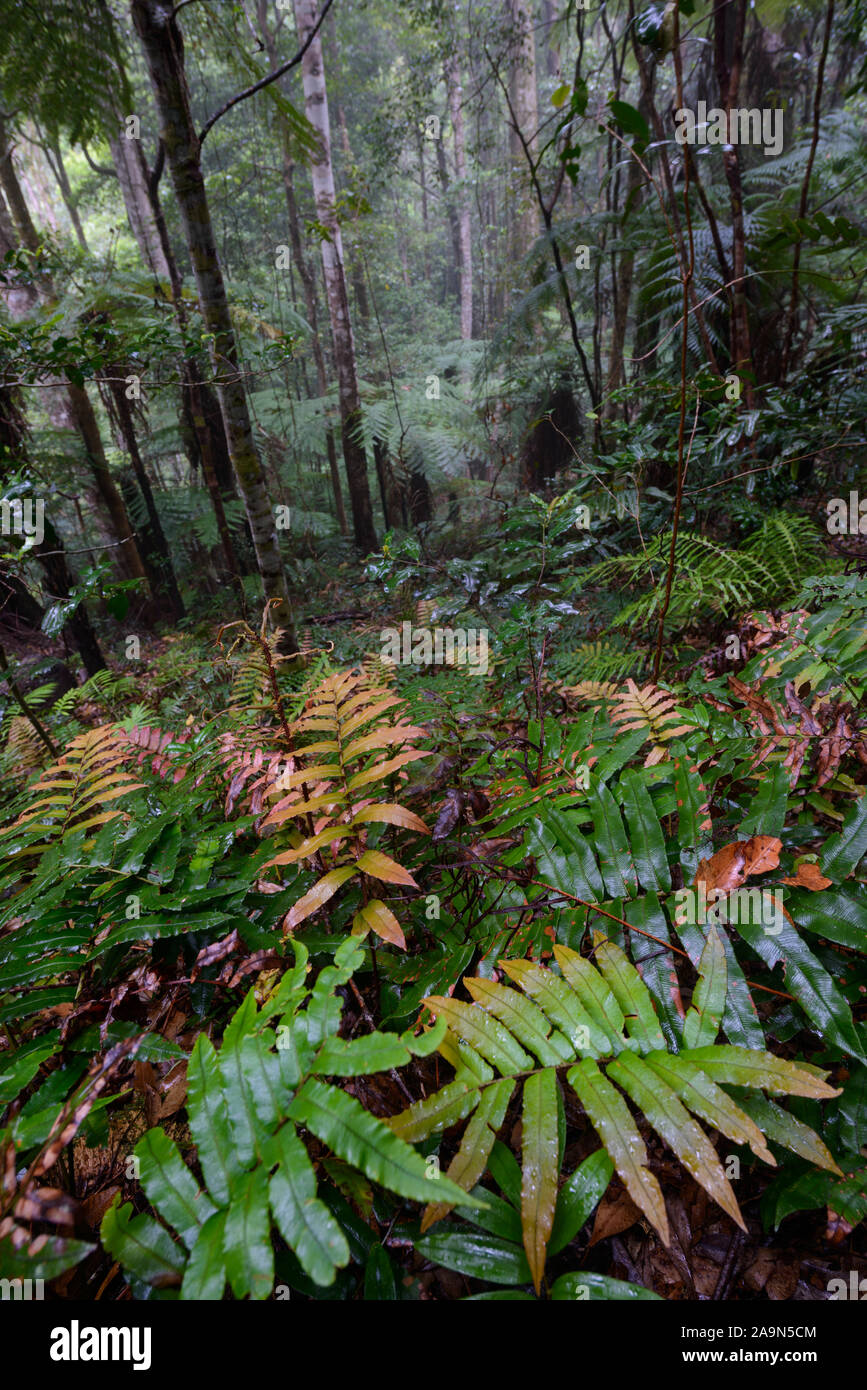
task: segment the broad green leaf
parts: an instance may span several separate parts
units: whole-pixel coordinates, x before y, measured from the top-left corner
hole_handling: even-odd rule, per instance
[[[861,797],[847,812],[840,832],[829,839],[822,850],[821,861],[823,873],[839,884],[853,872],[867,851],[867,795]]]
[[[554,956],[567,982],[576,993],[598,1028],[605,1032],[609,1040],[607,1051],[619,1052],[628,1044],[624,1036],[624,1016],[608,983],[591,963],[571,949],[555,944]]]
[[[620,785],[623,791],[623,803],[629,834],[630,849],[638,880],[642,888],[652,892],[669,892],[671,882],[662,828],[651,798],[640,772],[634,769],[621,774]]]
[[[527,849],[535,856],[541,880],[581,898],[585,902],[604,901],[606,894],[600,871],[590,845],[568,814],[549,806],[541,809],[540,816],[531,821],[525,831]]]
[[[727,975],[726,1001],[722,1025],[726,1035],[734,1044],[748,1048],[764,1048],[765,1039],[750,988],[727,935],[723,933],[721,937],[726,959]],[[698,970],[705,943],[704,931],[695,925],[677,925],[677,931],[694,967]]]
[[[499,1070],[504,1075],[533,1069],[533,1059],[521,1048],[507,1028],[491,1017],[480,1007],[442,996],[429,996],[423,1002],[437,1017],[445,1016],[451,1031],[466,1042]]]
[[[588,1157],[563,1184],[558,1195],[554,1224],[548,1246],[549,1254],[556,1254],[572,1241],[585,1224],[608,1188],[614,1169],[614,1164],[604,1148],[600,1148]]]
[[[182,1283],[180,1297],[184,1301],[222,1301],[227,1280],[225,1261],[225,1230],[226,1210],[222,1209],[215,1212],[201,1228],[190,1254]]]
[[[268,1192],[268,1178],[265,1168],[260,1165],[237,1182],[225,1215],[224,1242],[225,1270],[235,1298],[266,1299],[273,1289],[274,1280]]]
[[[560,1276],[551,1288],[551,1299],[557,1301],[661,1301],[660,1296],[647,1288],[589,1271],[580,1271]]]
[[[585,1059],[567,1072],[567,1077],[610,1156],[629,1194],[659,1233],[664,1244],[669,1245],[669,1229],[663,1196],[657,1180],[647,1167],[647,1155],[644,1143],[623,1099],[591,1059]]]
[[[379,1182],[399,1195],[427,1203],[430,1197],[430,1183],[423,1158],[381,1121],[369,1113],[352,1095],[314,1079],[309,1079],[291,1103],[288,1114],[298,1123],[304,1125],[336,1154],[364,1172],[372,1181]],[[445,1177],[440,1177],[438,1191],[442,1198],[462,1206],[475,1206],[476,1202]]]
[[[659,1074],[648,1067],[642,1059],[630,1054],[624,1054],[608,1064],[607,1074],[624,1089],[652,1126],[696,1180],[742,1229],[746,1229],[738,1204],[715,1150],[701,1127],[694,1121],[671,1088],[666,1087]]]
[[[232,1185],[242,1170],[222,1088],[219,1061],[214,1047],[204,1034],[200,1034],[193,1049],[188,1066],[188,1108],[190,1128],[197,1147],[198,1157],[209,1193],[220,1206],[228,1204]]]
[[[470,1087],[465,1080],[455,1080],[424,1099],[417,1102],[398,1114],[390,1117],[385,1121],[394,1133],[407,1142],[418,1142],[437,1132],[448,1128],[473,1112],[480,1100],[480,1090]]]
[[[41,1279],[48,1282],[76,1265],[97,1248],[94,1244],[44,1234],[33,1237],[20,1247],[15,1247],[8,1236],[0,1238],[0,1278]]]
[[[841,1170],[825,1145],[815,1132],[777,1104],[760,1095],[750,1095],[740,1099],[739,1103],[743,1109],[762,1129],[767,1138],[800,1155],[818,1167],[840,1174]]]
[[[310,1069],[319,1075],[352,1076],[368,1075],[406,1065],[411,1059],[411,1052],[396,1035],[376,1032],[372,1034],[349,1040],[338,1037],[328,1037],[318,1051]]]
[[[626,1028],[630,1036],[636,1040],[643,1051],[665,1047],[665,1041],[654,1010],[651,998],[637,971],[625,954],[613,941],[602,941],[597,948],[596,953],[599,968],[610,987],[624,1016]]]
[[[493,1283],[512,1285],[532,1282],[525,1254],[520,1246],[487,1233],[439,1230],[415,1239],[415,1248],[424,1257],[445,1268]]]
[[[862,1045],[854,1026],[850,1007],[831,976],[807,947],[787,918],[782,916],[777,934],[771,935],[758,923],[739,921],[735,928],[770,968],[783,961],[785,972],[785,987],[797,1000],[821,1037],[863,1060]]]
[[[514,989],[485,978],[464,978],[465,986],[475,1002],[481,1005],[487,1012],[500,1020],[516,1038],[534,1053],[543,1066],[556,1066],[575,1059],[575,1051],[567,1039],[553,1027],[542,1011],[528,998]]]
[[[291,1123],[286,1123],[274,1138],[275,1151],[279,1156],[279,1164],[269,1183],[270,1204],[276,1226],[310,1278],[319,1286],[329,1286],[334,1282],[337,1267],[343,1267],[349,1262],[350,1254],[346,1238],[329,1210],[317,1196],[316,1176],[305,1147]]]
[[[639,929],[628,934],[630,954],[643,983],[651,995],[659,1022],[669,1047],[675,1049],[680,1046],[684,1011],[674,953],[661,948],[660,944],[672,940],[669,925],[661,904],[655,896],[649,894],[624,904],[623,913],[625,919]]]
[[[633,897],[637,886],[637,878],[632,864],[629,846],[618,806],[611,792],[604,783],[598,783],[590,795],[589,800],[594,823],[595,846],[605,883],[607,898]]]
[[[472,1195],[486,1202],[486,1209],[461,1214],[475,1226],[503,1238],[520,1247],[522,1242],[522,1228],[520,1214],[513,1204],[493,1193],[490,1189],[477,1186],[472,1191]],[[517,1198],[520,1203],[520,1169],[517,1173]]]
[[[361,808],[353,813],[351,826],[370,823],[381,823],[394,825],[424,834],[430,834],[429,829],[419,817],[401,805],[393,803],[386,804],[374,804]]]
[[[821,1099],[831,1098],[841,1093],[818,1077],[797,1064],[777,1057],[767,1051],[753,1050],[721,1044],[684,1051],[682,1057],[699,1065],[710,1078],[720,1082]]]
[[[398,1297],[395,1275],[389,1255],[382,1244],[374,1244],[371,1248],[365,1268],[364,1287],[364,1301],[395,1301]]]
[[[186,1252],[174,1242],[168,1232],[153,1218],[143,1213],[131,1219],[132,1203],[121,1205],[117,1196],[104,1215],[100,1230],[102,1244],[112,1257],[138,1278],[157,1287],[179,1283],[186,1263]]]
[[[552,1067],[529,1075],[524,1084],[522,1118],[522,1212],[523,1242],[535,1289],[539,1295],[544,1272],[547,1246],[553,1225],[557,1198],[559,1167],[558,1117],[558,1084],[556,1072]]]
[[[686,1049],[713,1043],[718,1034],[725,1005],[727,978],[725,954],[720,936],[715,926],[710,925],[705,946],[699,965],[699,978],[693,996],[693,1001],[684,1023],[683,1042]]]
[[[659,1052],[649,1054],[643,1059],[680,1097],[689,1109],[735,1142],[748,1145],[756,1156],[768,1164],[775,1165],[775,1161],[759,1128],[730,1096],[695,1063],[680,1055]]]
[[[516,982],[525,993],[537,1001],[546,1014],[559,1028],[577,1053],[599,1056],[609,1053],[611,1044],[609,1034],[595,1023],[574,992],[563,979],[542,966],[528,960],[502,960],[497,963]]]
[[[140,1159],[140,1180],[145,1194],[162,1218],[173,1227],[190,1251],[194,1246],[202,1226],[216,1210],[208,1195],[200,1189],[193,1175],[183,1160],[175,1142],[159,1128],[152,1128],[135,1145],[134,1154]]]
[[[447,1177],[470,1193],[486,1170],[489,1156],[499,1130],[503,1123],[507,1107],[516,1084],[510,1077],[483,1089],[480,1102],[464,1132],[459,1149],[449,1165]],[[433,1200],[426,1209],[420,1225],[423,1233],[452,1209],[452,1204]],[[436,1196],[435,1178],[432,1196]]]
[[[234,1142],[241,1165],[247,1167],[256,1155],[261,1156],[263,1140],[272,1132],[291,1099],[291,1089],[285,1082],[279,1054],[271,1051],[268,1046],[271,1036],[270,1031],[265,1037],[249,1034],[227,1044],[225,1038],[219,1054],[220,1073]]]

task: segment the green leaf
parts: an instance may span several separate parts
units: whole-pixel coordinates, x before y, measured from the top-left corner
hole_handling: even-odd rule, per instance
[[[710,1078],[721,1082],[820,1099],[831,1098],[839,1093],[811,1071],[793,1062],[779,1058],[767,1051],[753,1050],[721,1044],[687,1050],[681,1055],[683,1059],[697,1063]]]
[[[228,1110],[222,1089],[219,1063],[214,1047],[204,1034],[200,1034],[193,1049],[188,1066],[188,1109],[190,1126],[209,1193],[219,1205],[227,1206],[233,1184],[243,1170],[230,1126]]]
[[[619,809],[612,794],[604,783],[600,783],[588,797],[593,818],[595,847],[605,884],[607,898],[634,897],[637,880],[634,869],[627,878],[620,867],[625,863],[631,865],[631,855]]]
[[[773,1166],[775,1161],[759,1128],[721,1087],[709,1078],[697,1063],[685,1059],[683,1055],[676,1056],[661,1052],[647,1055],[644,1060],[680,1097],[691,1111],[737,1143],[749,1145],[755,1155]]]
[[[264,1167],[259,1166],[237,1183],[232,1194],[232,1199],[225,1216],[224,1245],[225,1268],[231,1288],[236,1298],[248,1297],[259,1300],[266,1299],[273,1290],[274,1280],[268,1197],[268,1178]]]
[[[0,1238],[0,1277],[50,1281],[82,1261],[89,1254],[97,1248],[94,1244],[42,1234],[32,1238],[21,1247],[14,1247],[9,1237]]]
[[[291,1123],[286,1123],[274,1138],[275,1151],[279,1156],[279,1164],[269,1183],[270,1205],[277,1228],[311,1279],[320,1286],[329,1286],[335,1281],[337,1267],[343,1267],[349,1262],[350,1254],[346,1238],[330,1211],[317,1196],[316,1175],[305,1148]]]
[[[200,1229],[195,1243],[190,1253],[182,1284],[180,1298],[184,1301],[222,1301],[227,1279],[225,1261],[225,1230],[226,1210],[222,1209],[213,1213]]]
[[[663,1196],[656,1178],[647,1168],[647,1155],[643,1140],[621,1096],[602,1074],[593,1060],[585,1059],[567,1073],[567,1077],[610,1156],[629,1194],[659,1233],[664,1244],[669,1245],[668,1223]]]
[[[533,1060],[518,1044],[508,1029],[492,1018],[481,1007],[441,996],[430,996],[423,1002],[437,1017],[445,1016],[451,1031],[477,1051],[503,1074],[512,1074],[533,1069]]]
[[[395,1274],[389,1256],[383,1245],[375,1243],[371,1248],[365,1268],[364,1285],[364,1301],[394,1301],[398,1298]]]
[[[310,1078],[290,1104],[289,1115],[298,1123],[304,1125],[339,1156],[361,1170],[373,1181],[381,1183],[393,1192],[417,1201],[427,1202],[431,1194],[430,1183],[423,1158],[383,1123],[368,1112],[356,1099],[345,1092]],[[476,1202],[444,1176],[438,1180],[438,1197],[462,1206],[475,1206]]]
[[[311,1068],[318,1075],[350,1076],[368,1075],[405,1065],[411,1060],[411,1053],[408,1047],[394,1035],[376,1032],[359,1038],[348,1040],[333,1036],[326,1039],[317,1053]]]
[[[488,1160],[515,1086],[511,1077],[487,1087],[482,1093],[479,1105],[466,1128],[457,1152],[449,1165],[446,1176],[470,1193],[487,1168]],[[452,1204],[436,1201],[437,1189],[435,1183],[432,1188],[433,1198],[424,1215],[422,1229],[426,1229],[452,1209]]]
[[[537,1295],[540,1291],[545,1264],[547,1246],[553,1225],[557,1198],[559,1167],[558,1117],[558,1086],[556,1070],[549,1068],[534,1073],[525,1080],[523,1092],[522,1129],[522,1200],[521,1205],[524,1247]]]
[[[837,1173],[842,1172],[830,1152],[815,1132],[777,1104],[760,1095],[750,1095],[739,1099],[740,1106],[763,1130],[767,1138],[800,1155],[816,1166]]]
[[[846,815],[840,833],[829,838],[823,849],[821,859],[823,873],[834,881],[840,883],[853,872],[867,851],[867,796],[862,796],[850,809]]]
[[[554,1223],[548,1247],[550,1255],[556,1254],[572,1241],[585,1224],[608,1188],[614,1169],[614,1164],[604,1148],[600,1148],[588,1157],[563,1184],[558,1197]]]
[[[408,1142],[416,1142],[453,1125],[473,1112],[479,1102],[480,1092],[475,1088],[470,1088],[465,1080],[457,1080],[448,1084],[428,1097],[413,1104],[405,1110],[385,1121],[400,1138]]]
[[[715,1150],[701,1127],[692,1119],[671,1088],[666,1087],[659,1074],[647,1066],[643,1059],[626,1053],[608,1064],[607,1072],[626,1092],[656,1131],[695,1179],[742,1229],[746,1229],[738,1204]]]
[[[610,987],[624,1016],[625,1024],[630,1037],[635,1039],[644,1052],[664,1047],[665,1043],[653,1006],[651,998],[637,971],[625,954],[613,941],[602,941],[596,951],[599,968]]]
[[[651,892],[668,892],[671,882],[662,828],[651,798],[641,774],[638,770],[631,770],[623,773],[620,779],[625,814],[629,831],[630,847],[638,881],[642,887]]]
[[[104,1215],[100,1230],[102,1244],[111,1256],[136,1277],[157,1287],[179,1283],[186,1263],[186,1253],[173,1242],[168,1232],[146,1213],[131,1219],[132,1203],[121,1205],[117,1196]]]
[[[516,1038],[534,1053],[543,1066],[555,1066],[574,1060],[574,1050],[567,1039],[553,1027],[542,1011],[528,998],[514,989],[491,980],[480,978],[467,978],[464,983],[475,1002],[501,1021]]]
[[[563,1275],[556,1281],[551,1290],[551,1299],[557,1301],[663,1301],[652,1290],[633,1284],[588,1271],[580,1271]]]
[[[642,145],[646,145],[650,140],[650,132],[647,121],[635,107],[625,102],[618,100],[609,100],[609,107],[616,121],[626,132],[635,136]]]
[[[584,1052],[590,1055],[599,1056],[611,1050],[609,1034],[595,1023],[574,992],[563,979],[542,966],[528,960],[503,960],[498,963],[507,974],[517,982],[522,990],[537,1001],[550,1019],[557,1024],[574,1050],[573,1055]]]
[[[727,973],[724,948],[717,929],[711,923],[699,966],[699,979],[693,995],[693,1003],[684,1022],[683,1041],[685,1047],[691,1048],[713,1043],[717,1036],[725,1006]]]
[[[134,1153],[140,1160],[140,1180],[146,1196],[162,1217],[174,1227],[188,1249],[192,1250],[203,1224],[216,1210],[208,1195],[200,1189],[195,1179],[183,1160],[176,1144],[159,1127],[148,1131],[135,1146]]]
[[[513,1285],[531,1282],[531,1277],[525,1254],[520,1246],[486,1233],[441,1230],[418,1238],[414,1243],[416,1250],[424,1257],[445,1268],[493,1283]]]
[[[220,1073],[232,1136],[240,1164],[247,1168],[257,1154],[261,1158],[263,1142],[276,1126],[288,1106],[292,1093],[283,1076],[280,1055],[269,1050],[266,1037],[249,1034],[238,1040],[233,1036],[228,1045],[224,1039],[219,1056]]]

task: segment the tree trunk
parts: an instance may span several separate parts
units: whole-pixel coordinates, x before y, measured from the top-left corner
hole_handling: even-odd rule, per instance
[[[527,186],[527,167],[526,156],[519,132],[531,153],[535,156],[537,149],[537,132],[539,124],[536,77],[535,44],[532,9],[527,0],[508,0],[509,17],[513,33],[512,59],[510,70],[510,97],[515,123],[510,126],[510,145],[515,213],[512,222],[513,257],[516,262],[524,257],[538,235],[539,221],[536,202]]]
[[[473,335],[473,277],[470,209],[467,175],[460,64],[456,57],[451,57],[446,61],[445,70],[449,106],[454,138],[456,174],[459,186],[457,205],[459,248],[460,310],[461,338],[468,341]]]
[[[316,370],[318,395],[324,398],[328,389],[328,377],[319,329],[316,287],[312,270],[308,262],[301,235],[294,182],[294,160],[292,154],[290,131],[285,117],[279,109],[276,115],[281,142],[282,175],[287,206],[287,215],[292,256],[301,280],[307,317],[311,330],[311,344]],[[330,427],[326,433],[326,449],[339,529],[342,535],[349,533],[341,486],[334,433]],[[269,0],[258,0],[258,22],[271,68],[279,66],[274,34],[267,22]]]
[[[320,37],[317,33],[301,59],[306,115],[318,134],[319,146],[310,169],[318,221],[328,234],[321,241],[321,256],[332,330],[342,426],[342,444],[351,504],[355,542],[365,554],[377,546],[373,520],[365,450],[359,436],[361,412],[354,341],[347,294],[341,232],[336,213],[336,199],[331,154],[329,111]],[[317,16],[315,0],[294,0],[298,40],[303,45],[314,27]]]
[[[273,514],[264,483],[260,459],[256,449],[244,384],[239,369],[237,349],[200,160],[200,143],[192,120],[183,62],[183,42],[179,27],[165,6],[156,0],[131,0],[134,23],[142,41],[161,124],[161,133],[196,282],[200,310],[209,336],[209,347],[232,463],[245,504],[266,598],[283,604],[277,620],[286,631],[287,646],[297,650],[293,618]]]
[[[747,373],[743,392],[749,408],[753,406],[753,384],[750,376],[752,364],[745,278],[746,246],[741,175],[737,146],[727,142],[723,147],[723,165],[729,187],[732,224],[732,274],[731,358],[734,371],[739,375]],[[728,57],[727,24],[728,0],[714,0],[714,43],[716,72],[721,98],[730,124],[732,108],[737,106],[741,72],[747,0],[738,0],[735,10],[731,62]]]
[[[120,568],[127,578],[145,578],[145,571],[123,501],[109,469],[95,413],[84,388],[69,381],[65,388],[70,415],[81,436],[87,457],[101,497],[110,516],[115,534],[120,543],[118,558]],[[0,117],[0,180],[21,245],[35,255],[39,250],[40,238],[31,218],[14,166],[3,121]],[[57,295],[50,278],[44,274],[38,282],[37,292],[46,304],[56,303]]]
[[[143,552],[143,560],[149,567],[149,575],[155,594],[161,599],[169,617],[176,621],[185,616],[185,608],[179,591],[169,548],[162,527],[150,482],[139,450],[132,413],[123,382],[114,378],[109,384],[122,445],[129,456],[138,486],[144,501],[148,517],[148,525],[142,536],[146,546],[149,541],[152,550]]]

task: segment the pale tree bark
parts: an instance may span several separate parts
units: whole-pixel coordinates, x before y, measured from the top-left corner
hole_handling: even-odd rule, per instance
[[[118,565],[127,578],[146,579],[146,573],[124,502],[109,469],[96,416],[86,391],[83,387],[68,380],[64,388],[70,417],[79,433],[101,498],[109,514],[117,540],[122,543],[118,548]],[[18,240],[23,248],[34,254],[39,250],[40,238],[32,219],[18,179],[4,124],[0,117],[0,184],[5,195]],[[50,276],[42,274],[36,287],[37,296],[49,305],[58,299]]]
[[[453,131],[456,175],[458,183],[457,212],[458,224],[461,338],[468,341],[473,335],[473,276],[470,202],[467,184],[467,171],[461,72],[458,59],[452,55],[446,62],[445,71],[449,109]]]
[[[536,75],[535,42],[532,7],[528,0],[507,0],[509,21],[513,34],[513,41],[509,76],[510,98],[517,130],[510,128],[510,150],[512,166],[512,188],[515,210],[512,223],[512,252],[514,261],[520,260],[528,251],[539,232],[538,208],[527,183],[527,151],[535,158],[538,149],[537,138],[539,123]],[[523,134],[523,144],[517,131]]]
[[[266,598],[282,603],[276,619],[285,630],[287,649],[297,649],[292,612],[274,520],[255,443],[246,393],[240,372],[236,341],[200,162],[200,143],[191,114],[183,60],[183,42],[180,30],[169,9],[157,0],[132,0],[132,16],[143,46],[161,125],[161,136],[195,277],[200,310],[209,338],[209,349],[233,467],[244,501]]]
[[[318,149],[312,160],[311,174],[318,221],[328,234],[320,242],[322,263],[331,325],[342,422],[342,444],[351,504],[355,542],[363,552],[375,550],[377,542],[374,528],[365,450],[359,436],[361,410],[354,340],[348,302],[341,231],[336,212],[336,199],[331,152],[329,111],[320,37],[317,33],[301,60],[306,115],[319,137]],[[299,44],[304,44],[315,26],[317,16],[315,0],[293,0]]]
[[[311,331],[311,344],[316,372],[318,395],[324,398],[328,389],[328,377],[319,329],[316,286],[312,269],[308,262],[301,235],[294,180],[295,161],[292,154],[291,139],[287,121],[281,110],[277,110],[276,116],[281,142],[281,165],[292,256],[301,280],[307,318]],[[334,432],[330,427],[326,434],[326,449],[338,524],[342,535],[347,535],[348,527],[339,473]],[[278,66],[276,37],[268,22],[269,0],[257,0],[257,21],[272,69]]]
[[[170,265],[157,226],[148,186],[148,173],[140,141],[120,135],[110,141],[110,149],[130,227],[144,261],[156,279],[171,283],[172,278]]]

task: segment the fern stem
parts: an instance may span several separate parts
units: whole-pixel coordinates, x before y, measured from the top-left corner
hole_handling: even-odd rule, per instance
[[[0,643],[0,666],[5,674],[7,683],[16,701],[29,722],[54,759],[59,758],[59,751],[35,713],[28,705],[16,682],[11,676],[5,651]]]

